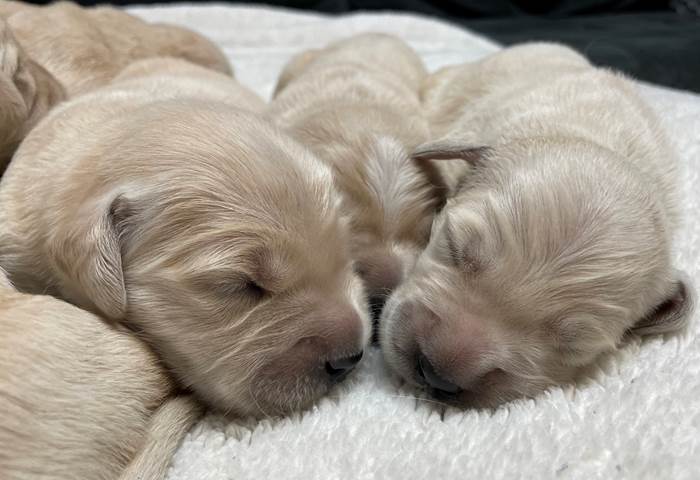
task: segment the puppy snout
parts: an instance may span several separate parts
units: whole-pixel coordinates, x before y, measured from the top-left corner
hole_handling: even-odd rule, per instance
[[[457,396],[462,390],[459,386],[444,378],[437,373],[433,365],[422,352],[418,356],[416,370],[419,381],[429,387],[431,395],[440,398],[448,398]]]
[[[403,278],[403,269],[401,261],[397,256],[389,253],[378,253],[360,262],[361,266],[361,276],[364,281],[367,291],[369,295],[368,300],[373,327],[372,328],[372,344],[378,343],[379,328],[378,323],[387,299],[392,291],[400,284]]]
[[[327,361],[325,365],[325,369],[333,383],[338,383],[345,379],[347,376],[355,367],[359,363],[363,356],[363,351],[360,351],[358,354],[333,360]]]
[[[357,263],[359,263],[360,275],[365,283],[367,291],[370,297],[370,302],[375,298],[378,308],[376,317],[380,314],[386,297],[400,284],[403,279],[403,265],[401,259],[394,254],[382,250],[371,253]]]
[[[413,361],[413,378],[416,382],[425,386],[433,397],[447,401],[460,401],[467,396],[473,396],[502,380],[502,376],[496,373],[503,364],[504,354],[495,339],[497,334],[494,329],[485,324],[486,320],[475,315],[464,315],[457,317],[449,315],[438,316],[433,311],[418,304],[411,310],[417,343]]]

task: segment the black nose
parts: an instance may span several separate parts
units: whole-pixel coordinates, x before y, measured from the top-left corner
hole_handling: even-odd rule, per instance
[[[357,364],[361,359],[363,355],[362,351],[357,354],[352,356],[334,360],[326,362],[325,367],[326,372],[329,374],[332,382],[337,383],[343,380],[348,374]]]
[[[438,375],[430,362],[424,354],[420,353],[418,357],[417,373],[419,377],[424,383],[430,387],[431,392],[434,396],[447,398],[453,397],[463,390],[458,386]]]

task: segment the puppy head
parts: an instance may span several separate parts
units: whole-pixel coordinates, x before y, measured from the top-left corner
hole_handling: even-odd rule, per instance
[[[148,33],[152,34],[153,44],[159,56],[170,56],[187,60],[193,63],[232,76],[233,71],[229,62],[224,53],[210,40],[197,32],[178,26],[166,24],[150,24]]]
[[[329,170],[304,149],[256,117],[214,104],[172,101],[165,106],[152,106],[129,120],[132,126],[119,133],[117,155],[133,155],[137,160],[117,173],[120,184],[86,200],[86,211],[102,213],[74,235],[66,235],[54,248],[70,258],[62,267],[72,285],[81,290],[84,304],[92,303],[100,312],[127,324],[149,341],[184,385],[192,388],[203,400],[222,411],[242,415],[276,415],[307,406],[344,377],[359,360],[369,332],[362,284],[353,273],[344,226],[340,219]],[[201,132],[207,132],[207,141],[201,140]]]
[[[370,120],[364,111],[345,108],[340,115],[343,121],[320,115],[312,115],[293,133],[331,165],[336,185],[342,200],[342,211],[348,220],[351,233],[351,248],[357,271],[364,282],[373,313],[377,317],[388,295],[403,279],[427,244],[434,215],[444,202],[445,188],[435,166],[425,161],[412,159],[401,135],[381,136],[366,132],[372,128],[352,128],[352,122],[379,122],[383,125],[406,123],[392,115],[378,115]],[[418,128],[407,130],[407,137],[419,137],[426,134]],[[336,113],[343,107],[337,107]]]
[[[4,21],[0,19],[0,174],[19,143],[28,131],[32,127],[41,119],[52,106],[65,98],[65,93],[59,83],[45,70],[28,57],[16,40],[11,30]]]
[[[419,56],[409,45],[399,38],[392,35],[377,33],[362,33],[338,40],[321,49],[310,49],[292,57],[282,70],[275,88],[273,98],[278,96],[288,85],[303,75],[316,73],[328,67],[341,65],[350,66],[379,74],[383,77],[388,76],[413,92],[418,92],[427,73],[422,61]]]
[[[395,139],[387,137],[375,137],[366,143],[364,161],[355,165],[354,171],[343,170],[337,177],[337,181],[343,194],[343,210],[350,219],[352,235],[352,250],[357,272],[364,281],[373,315],[378,318],[387,297],[403,280],[428,242],[432,221],[437,210],[442,207],[444,191],[438,172],[427,162],[412,159],[402,144]],[[340,164],[352,167],[350,162]]]
[[[570,382],[602,353],[615,349],[631,329],[643,334],[673,331],[682,327],[692,305],[690,287],[669,265],[669,234],[663,212],[643,181],[611,152],[590,145],[561,143],[549,139],[486,149],[440,144],[419,150],[419,158],[465,158],[474,165],[474,173],[436,219],[429,244],[406,283],[390,299],[381,320],[383,349],[388,362],[407,380],[425,386],[438,397],[461,406],[491,407],[514,398],[533,395],[554,384]]]

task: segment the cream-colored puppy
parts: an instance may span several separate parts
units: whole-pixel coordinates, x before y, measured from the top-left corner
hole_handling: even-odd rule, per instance
[[[58,479],[156,479],[164,477],[170,458],[181,438],[200,413],[200,408],[191,398],[174,396],[175,389],[155,356],[133,335],[113,328],[94,315],[51,297],[22,294],[14,290],[0,269],[0,428],[0,478],[5,480]]]
[[[148,66],[135,66],[111,87],[83,95],[56,108],[23,142],[0,184],[0,262],[18,288],[32,292],[49,292],[133,328],[159,353],[183,385],[220,410],[240,415],[275,415],[308,405],[343,378],[358,361],[369,332],[361,281],[354,275],[329,168],[296,142],[255,115],[237,107],[240,87],[231,78],[229,90],[201,75],[198,80],[171,65],[162,79]]]
[[[48,71],[28,56],[16,40],[11,30],[4,21],[0,18],[0,175],[4,169],[19,144],[33,126],[55,105],[66,98],[65,89]]]
[[[410,382],[426,386],[437,396],[461,405],[490,407],[519,396],[532,396],[553,384],[572,381],[601,354],[616,349],[630,330],[642,334],[676,331],[684,326],[692,306],[692,289],[671,264],[671,241],[678,218],[675,191],[675,157],[653,112],[639,98],[632,83],[623,77],[591,66],[584,58],[565,47],[545,43],[509,48],[478,63],[444,69],[428,82],[425,98],[438,131],[446,131],[444,139],[419,147],[414,156],[423,159],[463,159],[473,167],[435,221],[429,245],[411,275],[388,302],[382,321],[384,354],[390,365]]]
[[[421,111],[419,88],[426,74],[423,64],[414,51],[396,37],[378,34],[363,34],[339,41],[323,49],[305,52],[292,59],[282,72],[269,112],[274,119],[315,152],[331,167],[343,201],[342,209],[350,220],[352,235],[352,252],[359,272],[365,283],[374,315],[378,315],[386,297],[401,281],[427,243],[433,216],[443,197],[443,186],[435,168],[428,163],[410,159],[410,151],[428,138],[428,128]]]
[[[180,58],[213,70],[230,74],[230,67],[223,53],[209,40],[189,30],[173,25],[147,23],[124,12],[108,7],[82,9],[73,3],[61,2],[42,7],[16,2],[0,1],[0,108],[0,174],[21,140],[27,133],[53,106],[67,97],[90,91],[107,83],[131,62],[145,58],[160,56]]]

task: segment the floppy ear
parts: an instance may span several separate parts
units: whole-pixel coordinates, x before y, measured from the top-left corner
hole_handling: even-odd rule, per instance
[[[66,226],[56,234],[50,246],[50,254],[57,273],[61,278],[59,289],[68,300],[112,319],[122,319],[126,313],[127,299],[123,274],[119,228],[128,212],[128,202],[121,196],[117,196],[95,215],[83,216],[78,213],[66,222]]]
[[[19,44],[7,23],[0,19],[0,174],[4,163],[11,157],[19,143],[26,134],[47,112],[52,106],[65,98],[65,93],[62,87],[51,74],[37,64],[27,55]]]
[[[26,56],[15,39],[10,29],[4,21],[0,19],[0,153],[3,157],[0,162],[8,161],[22,138],[24,130],[23,125],[29,117],[31,101],[35,93],[35,86],[33,77],[26,67]],[[4,165],[0,165],[0,171]]]
[[[678,271],[676,280],[674,280],[672,292],[667,299],[654,308],[655,309],[643,318],[632,327],[632,332],[641,335],[650,335],[666,333],[671,333],[683,330],[688,324],[694,308],[695,298],[694,292],[692,286],[684,273]]]
[[[321,49],[311,49],[296,55],[290,59],[281,72],[272,96],[273,99],[279,95],[286,87],[291,82],[304,72],[309,65],[318,57],[321,52]]]
[[[476,165],[482,159],[484,155],[489,149],[489,147],[477,145],[469,145],[458,139],[446,139],[428,142],[418,146],[412,153],[412,158],[419,160],[452,160],[461,159],[466,161],[472,165]]]

